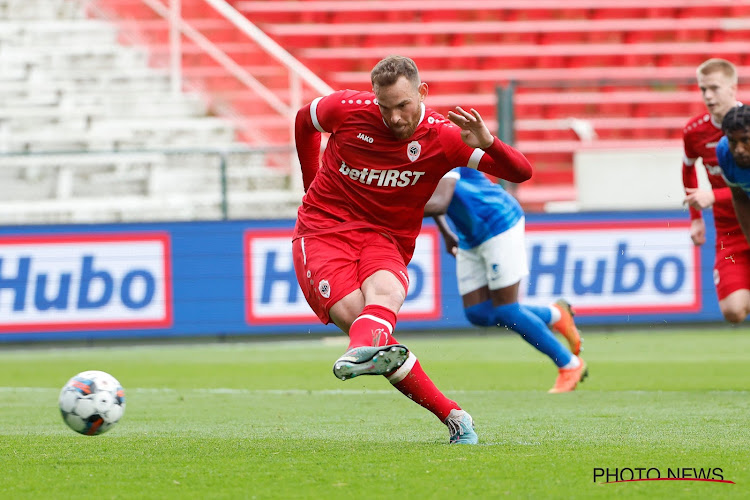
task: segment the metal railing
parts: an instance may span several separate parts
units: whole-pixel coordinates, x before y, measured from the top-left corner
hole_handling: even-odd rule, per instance
[[[229,118],[238,130],[240,140],[254,144],[292,144],[294,135],[294,116],[303,103],[317,96],[330,93],[333,89],[224,0],[106,0],[78,0],[84,2],[89,15],[105,18],[118,24],[122,36],[135,44],[147,47],[152,53],[151,63],[169,70],[172,92],[178,93],[187,88],[200,90],[205,94],[213,113]],[[294,189],[301,190],[301,175],[294,175]],[[290,172],[298,172],[297,158],[291,158]],[[190,18],[184,12],[189,8]]]
[[[73,151],[18,153],[0,153],[0,224],[128,222],[194,220],[259,219],[294,218],[301,199],[301,193],[290,188],[291,180],[289,175],[265,165],[268,155],[295,155],[291,146],[254,147],[144,149],[123,151]]]

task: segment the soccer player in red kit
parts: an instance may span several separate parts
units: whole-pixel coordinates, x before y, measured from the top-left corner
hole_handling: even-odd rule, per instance
[[[689,206],[691,221],[690,235],[695,246],[706,242],[704,221],[700,210],[713,207],[714,220],[716,232],[714,271],[713,275],[721,312],[728,322],[737,323],[744,321],[750,311],[750,248],[741,230],[734,210],[730,188],[725,183],[716,155],[716,146],[723,135],[721,124],[726,113],[736,105],[737,73],[734,65],[723,59],[711,58],[697,67],[697,80],[708,112],[691,119],[684,130],[683,182],[687,194],[685,200]],[[700,156],[706,169],[712,190],[699,189],[695,162]]]
[[[332,322],[349,335],[349,348],[334,364],[334,375],[343,380],[360,375],[383,375],[402,393],[431,412],[449,428],[450,443],[475,444],[477,440],[471,416],[456,403],[442,394],[422,369],[415,355],[394,339],[393,332],[409,286],[407,270],[422,223],[424,207],[443,175],[456,166],[468,166],[516,183],[531,178],[531,165],[521,153],[493,137],[477,111],[468,112],[457,106],[446,118],[424,106],[428,84],[421,82],[416,65],[407,57],[391,56],[379,62],[371,72],[372,92],[343,90],[318,98],[298,111],[295,124],[295,136],[305,192],[293,236],[293,256],[297,279],[309,305],[325,325]],[[321,133],[331,133],[320,163]]]

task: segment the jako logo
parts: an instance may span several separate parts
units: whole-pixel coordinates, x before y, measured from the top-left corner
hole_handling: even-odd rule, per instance
[[[357,134],[357,138],[369,143],[371,144],[375,141],[372,138],[362,133]]]
[[[291,230],[273,230],[265,231],[249,230],[245,232],[244,254],[245,266],[246,321],[249,325],[297,323],[318,323],[317,319],[307,303],[297,281],[294,269],[291,245]],[[425,227],[417,240],[413,258],[408,267],[409,279],[409,289],[405,303],[399,314],[399,319],[426,320],[439,319],[441,310],[440,260],[439,253],[443,245],[435,227]]]
[[[529,258],[530,275],[524,282],[523,296],[536,301],[554,301],[556,296],[570,297],[580,312],[597,313],[645,313],[650,311],[681,312],[700,310],[700,258],[698,249],[690,241],[687,222],[675,223],[653,223],[561,224],[527,227],[527,246]]]
[[[138,234],[22,236],[0,237],[0,332],[16,332],[108,328],[170,327],[172,322],[171,285],[169,255],[169,235],[161,233]]]

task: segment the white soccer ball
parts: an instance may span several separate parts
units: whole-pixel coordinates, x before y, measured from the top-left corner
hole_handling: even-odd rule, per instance
[[[85,435],[97,435],[106,432],[114,426],[122,417],[125,409],[125,398],[123,388],[115,378],[106,372],[92,370],[79,373],[70,379],[62,389],[59,398],[59,406],[64,421],[72,430]]]

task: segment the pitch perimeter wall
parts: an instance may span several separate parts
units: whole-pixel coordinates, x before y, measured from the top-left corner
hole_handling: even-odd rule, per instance
[[[292,264],[290,239],[294,220],[249,221],[0,227],[0,342],[234,335],[338,334],[336,327],[321,325],[311,313],[298,286]],[[685,211],[654,211],[563,214],[528,214],[526,224],[530,274],[522,285],[523,300],[542,305],[563,296],[576,306],[580,325],[714,322],[721,320],[713,283],[713,246],[693,247],[688,234],[689,220]],[[450,330],[471,327],[465,319],[457,290],[454,258],[448,254],[433,222],[427,219],[409,269],[411,284],[408,298],[399,318],[399,330]],[[707,241],[714,241],[712,219],[706,213]]]

